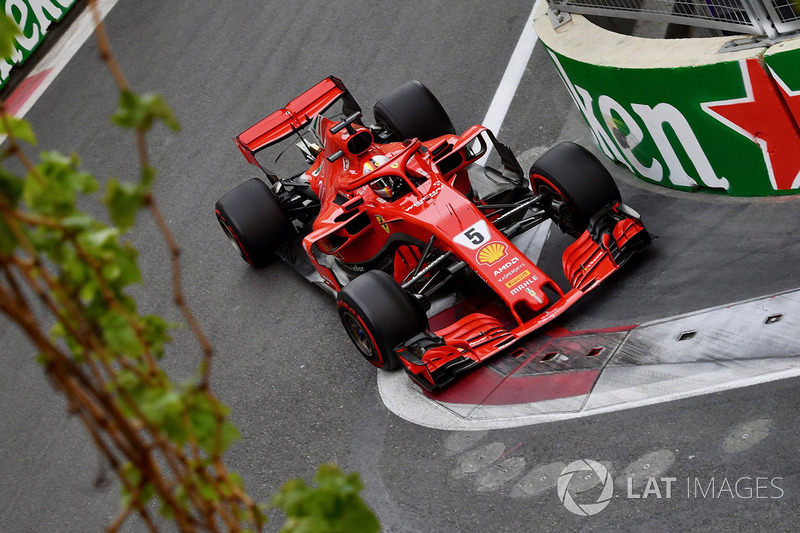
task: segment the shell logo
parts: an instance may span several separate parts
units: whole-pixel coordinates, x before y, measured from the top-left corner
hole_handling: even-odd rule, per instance
[[[494,242],[486,245],[478,251],[477,258],[478,262],[485,265],[493,265],[504,257],[506,256],[506,245],[500,243]]]

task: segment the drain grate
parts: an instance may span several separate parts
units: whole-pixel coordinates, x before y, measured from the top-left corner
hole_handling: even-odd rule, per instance
[[[518,358],[525,354],[526,354],[526,350],[523,348],[518,348],[518,349],[514,351],[511,355],[511,357],[516,358]]]
[[[549,352],[544,355],[541,360],[543,362],[549,361],[559,356],[559,352]]]

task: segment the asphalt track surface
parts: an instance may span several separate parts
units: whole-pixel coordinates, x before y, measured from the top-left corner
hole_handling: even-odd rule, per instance
[[[256,500],[265,501],[288,477],[311,477],[320,463],[334,461],[363,475],[366,498],[378,514],[386,531],[457,532],[585,530],[678,531],[797,530],[800,486],[796,413],[800,404],[793,379],[579,420],[484,432],[450,432],[417,426],[393,415],[380,403],[373,369],[358,356],[339,324],[333,301],[281,262],[253,271],[235,257],[213,217],[213,203],[231,187],[255,175],[230,138],[329,73],[341,77],[366,111],[383,94],[411,77],[425,82],[441,99],[459,129],[482,120],[532,5],[526,1],[490,2],[170,2],[122,0],[106,19],[114,50],[135,90],[162,92],[183,126],[180,136],[156,127],[149,141],[159,177],[155,192],[182,247],[186,294],[216,348],[213,386],[232,411],[243,437],[227,456]],[[637,182],[615,169],[625,200],[641,212],[649,229],[660,237],[646,254],[572,310],[558,325],[571,329],[626,325],[800,287],[798,227],[800,200],[794,198],[746,200],[677,193]],[[32,348],[12,326],[0,321],[0,480],[0,531],[96,531],[106,526],[118,511],[115,485],[93,485],[101,466],[81,425],[65,416],[64,403],[50,388],[32,358]],[[81,49],[28,115],[38,133],[40,148],[78,152],[85,168],[101,176],[135,177],[134,137],[108,124],[117,96],[91,41]],[[499,136],[527,160],[562,138],[589,142],[567,94],[541,46],[536,47]],[[606,509],[591,518],[574,515],[561,505],[554,483],[563,466],[581,458],[603,462],[616,480],[614,498]],[[171,291],[166,251],[151,220],[143,217],[131,237],[139,248],[145,284],[134,291],[143,310],[181,321],[165,295]],[[186,330],[177,330],[164,362],[176,378],[189,375],[200,355]],[[545,246],[542,265],[552,272],[566,240],[555,234]],[[652,487],[635,480],[629,496],[624,479],[658,479],[660,499]],[[600,488],[587,479],[586,501],[596,501]],[[277,530],[282,516],[273,510],[268,530]],[[661,477],[675,477],[669,499]],[[719,489],[741,479],[738,494]],[[144,529],[133,520],[126,530]]]

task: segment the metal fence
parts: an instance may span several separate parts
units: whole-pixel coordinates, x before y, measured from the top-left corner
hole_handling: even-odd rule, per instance
[[[780,33],[789,33],[800,29],[800,1],[794,0],[765,0],[764,3],[770,19],[773,23],[776,30]]]
[[[762,35],[773,38],[800,30],[800,0],[546,0],[554,11],[561,12],[666,22],[755,35]]]

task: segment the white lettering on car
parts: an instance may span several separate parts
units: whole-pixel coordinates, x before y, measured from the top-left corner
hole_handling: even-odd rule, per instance
[[[513,266],[518,262],[519,262],[519,258],[514,256],[511,260],[501,266],[496,270],[494,271],[494,275],[495,277],[502,273]]]
[[[442,183],[440,183],[426,195],[416,201],[411,205],[405,208],[405,211],[408,212],[423,205],[427,201],[436,197],[440,193],[444,186]]]
[[[525,280],[525,281],[513,288],[510,292],[511,295],[514,295],[518,293],[523,291],[524,289],[530,285],[534,284],[536,280],[532,278],[532,279]]]

